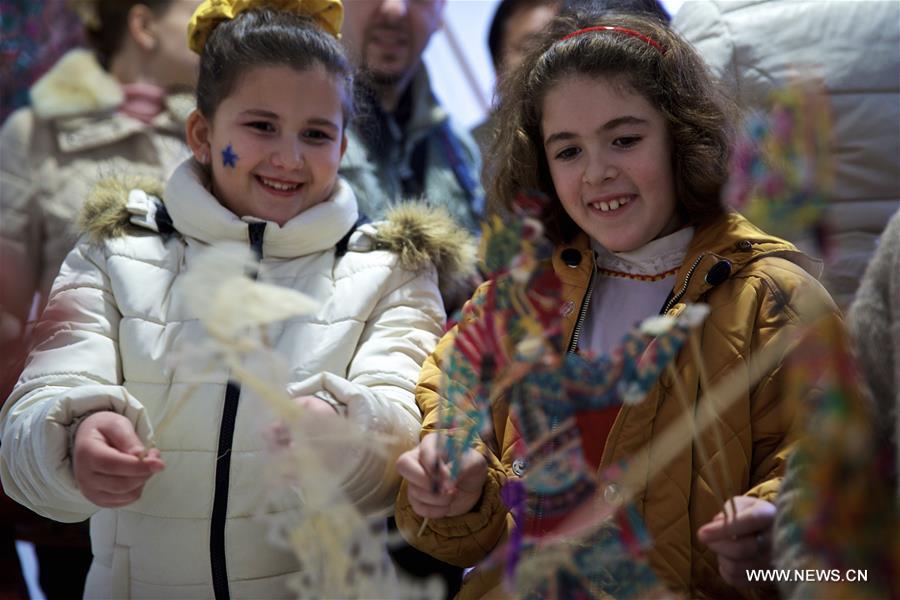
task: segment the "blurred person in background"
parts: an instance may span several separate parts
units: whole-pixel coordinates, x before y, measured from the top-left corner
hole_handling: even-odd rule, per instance
[[[343,159],[341,173],[350,183],[357,195],[361,212],[373,220],[380,219],[389,205],[402,199],[423,197],[432,203],[445,206],[460,225],[477,232],[483,209],[483,191],[479,181],[480,157],[474,142],[466,131],[454,123],[433,93],[422,55],[434,33],[442,24],[446,0],[356,0],[347,3],[342,39],[359,70],[357,97],[360,104],[360,116],[350,132],[348,149]]]
[[[607,12],[616,12],[636,14],[653,17],[666,24],[670,24],[671,18],[668,12],[659,0],[564,0],[561,12],[585,11],[598,13]]]
[[[28,346],[29,316],[42,306],[62,262],[78,238],[76,219],[94,182],[113,171],[164,178],[189,153],[184,140],[185,120],[192,109],[198,61],[187,45],[187,23],[199,0],[84,0],[71,3],[84,22],[84,36],[93,50],[75,49],[67,53],[30,88],[30,105],[11,114],[0,131],[0,402],[6,398],[18,374]],[[41,586],[48,599],[80,597],[91,556],[85,526],[52,523],[17,507],[4,496],[0,496],[0,545],[4,556],[15,557],[14,539],[26,539],[35,542]]]
[[[805,76],[821,79],[832,109],[833,155],[836,160],[835,183],[827,206],[833,241],[833,256],[825,268],[823,281],[840,306],[846,309],[875,250],[877,238],[900,205],[900,56],[900,4],[895,0],[754,0],[738,2],[703,0],[689,0],[676,13],[672,26],[691,42],[746,110],[767,110],[771,107],[770,94]],[[814,252],[814,241],[797,235],[791,240],[807,252]]]
[[[85,22],[85,32],[94,52],[76,48],[65,55],[30,90],[31,105],[12,114],[0,131],[0,278],[0,344],[21,342],[36,292],[42,300],[77,235],[75,219],[93,182],[112,171],[163,177],[188,153],[184,141],[184,120],[193,106],[192,94],[198,62],[186,46],[186,26],[196,0],[153,0],[142,2],[99,0],[75,3]]]
[[[497,80],[501,78],[506,72],[513,69],[522,61],[529,44],[535,36],[542,32],[559,10],[561,0],[500,0],[490,25],[488,36],[488,45]],[[483,154],[489,145],[493,114],[489,114],[483,122],[473,128],[471,132]]]

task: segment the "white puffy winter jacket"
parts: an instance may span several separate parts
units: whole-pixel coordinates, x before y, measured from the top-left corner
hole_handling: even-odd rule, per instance
[[[443,331],[444,314],[434,266],[427,260],[417,269],[400,268],[397,253],[375,248],[376,225],[362,225],[347,239],[357,220],[357,205],[351,189],[340,180],[332,197],[281,226],[271,222],[252,224],[227,211],[206,189],[200,170],[191,159],[178,168],[166,187],[165,204],[174,232],[170,235],[151,230],[164,222],[140,192],[111,210],[117,219],[130,214],[150,230],[126,225],[124,235],[113,236],[109,209],[94,215],[93,239],[85,236],[68,256],[54,284],[39,341],[0,417],[0,475],[8,495],[51,519],[72,522],[90,518],[94,559],[86,589],[86,597],[141,598],[218,598],[226,588],[233,598],[271,598],[287,596],[286,579],[298,567],[292,554],[266,542],[266,528],[255,517],[266,491],[262,476],[266,454],[255,415],[260,405],[236,386],[228,386],[229,374],[222,364],[205,373],[186,360],[173,365],[168,356],[206,338],[196,314],[185,300],[182,276],[209,243],[231,240],[255,245],[261,251],[260,280],[299,290],[322,303],[316,314],[292,318],[271,329],[271,344],[290,365],[293,383],[289,388],[297,396],[318,393],[345,407],[349,418],[361,418],[363,426],[400,437],[392,457],[369,452],[342,487],[366,512],[385,511],[392,506],[399,482],[393,463],[396,455],[417,443],[420,418],[413,395],[421,364]],[[71,429],[81,416],[95,410],[111,410],[129,417],[142,440],[154,440],[168,466],[149,480],[139,501],[121,509],[101,509],[85,499],[74,482],[69,454]],[[194,384],[191,399],[157,438],[153,428]],[[299,501],[288,495],[275,501],[274,511],[291,511]],[[344,238],[347,252],[335,250]]]

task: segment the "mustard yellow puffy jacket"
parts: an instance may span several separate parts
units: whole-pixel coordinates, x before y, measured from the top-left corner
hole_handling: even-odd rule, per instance
[[[663,472],[650,477],[651,465],[663,458],[658,438],[683,414],[669,372],[663,375],[642,403],[621,408],[603,450],[601,468],[632,458],[629,484],[636,492],[634,501],[654,541],[649,557],[652,568],[668,587],[691,596],[723,598],[748,596],[725,583],[718,574],[716,556],[696,539],[696,531],[722,509],[714,490],[726,486],[726,497],[744,494],[775,502],[796,414],[794,403],[784,401],[786,380],[780,361],[753,385],[749,381],[750,364],[782,328],[800,328],[800,298],[804,296],[825,309],[829,318],[839,318],[837,308],[816,278],[820,266],[789,243],[763,233],[738,214],[730,213],[697,230],[676,279],[675,300],[666,314],[679,315],[686,303],[705,302],[712,310],[700,330],[701,351],[711,386],[731,371],[747,375],[746,393],[717,418],[731,481],[723,483],[719,464],[702,463],[701,454],[710,455],[718,445],[710,429],[703,434],[704,454],[697,451],[697,443],[682,445]],[[429,521],[421,535],[416,536],[422,521],[413,511],[406,497],[406,483],[401,487],[396,508],[397,522],[414,546],[445,561],[462,566],[474,566],[505,538],[513,522],[500,498],[500,487],[513,476],[513,446],[519,435],[510,421],[508,405],[499,402],[492,411],[495,442],[482,448],[490,466],[482,498],[468,514]],[[563,282],[565,339],[572,339],[591,276],[594,258],[585,235],[556,249],[552,267]],[[455,329],[445,335],[422,369],[416,400],[423,414],[423,435],[436,427],[442,358],[454,343]],[[688,349],[678,355],[675,367],[692,408],[697,412],[701,391],[699,370]],[[498,571],[475,570],[467,578],[459,598],[475,598],[500,595]],[[617,495],[617,488],[601,490],[606,495]]]

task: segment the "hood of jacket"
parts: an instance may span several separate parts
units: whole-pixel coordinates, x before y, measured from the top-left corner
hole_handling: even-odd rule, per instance
[[[259,221],[250,217],[240,218],[227,209],[209,192],[207,174],[192,158],[178,166],[167,184],[147,177],[116,176],[103,179],[92,190],[79,219],[81,230],[97,243],[120,236],[137,227],[159,231],[155,222],[163,205],[176,232],[209,243],[229,240],[248,243],[248,222]],[[414,202],[395,205],[383,221],[362,226],[359,233],[368,241],[352,239],[350,249],[386,250],[397,254],[402,268],[416,270],[431,262],[437,269],[442,285],[464,280],[475,272],[476,256],[475,242],[465,229],[458,227],[445,209]],[[358,216],[355,196],[347,183],[340,178],[330,199],[305,211],[282,226],[269,221],[265,231],[263,251],[264,256],[290,258],[331,248],[355,226]]]

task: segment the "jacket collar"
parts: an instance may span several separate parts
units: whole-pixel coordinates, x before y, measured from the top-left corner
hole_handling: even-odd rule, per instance
[[[568,244],[557,245],[552,258],[553,270],[562,283],[562,294],[563,304],[561,308],[562,321],[561,325],[564,343],[564,348],[569,346],[581,311],[584,307],[584,302],[594,269],[594,260],[589,238],[585,233],[581,232]]]
[[[116,111],[125,98],[119,82],[101,67],[92,52],[82,49],[75,49],[63,56],[30,90],[31,103],[35,114],[42,119],[54,121],[57,129],[57,140],[62,152],[76,152],[113,143],[150,128],[181,136],[186,119],[195,104],[191,94],[173,94],[166,98],[166,110],[158,115],[149,126]]]
[[[355,124],[354,128],[370,150],[380,159],[384,158],[383,153],[392,145],[403,144],[407,151],[449,117],[448,115],[433,95],[427,71],[423,64],[412,78],[405,93],[410,93],[412,103],[410,119],[402,126],[394,121],[392,117],[381,108],[376,91],[362,82],[356,91],[366,108],[361,112],[366,116]]]
[[[408,125],[406,138],[411,140],[426,134],[449,117],[446,112],[440,105],[434,95],[431,87],[430,80],[427,70],[423,64],[413,78],[410,84],[412,89],[413,105],[412,114]]]
[[[697,227],[683,263],[676,275],[675,300],[670,308],[677,313],[688,303],[698,301],[704,293],[738,273],[748,265],[761,258],[777,256],[795,263],[814,276],[819,277],[822,270],[822,263],[802,253],[791,243],[763,232],[738,213],[728,212],[709,223]],[[563,283],[566,302],[563,311],[566,340],[570,337],[594,268],[594,260],[589,237],[582,231],[570,243],[557,245],[552,259],[554,271]]]
[[[30,89],[31,104],[36,115],[45,119],[54,119],[97,112],[110,112],[120,105],[124,98],[124,94],[117,80],[101,67],[91,51],[80,49],[75,49],[67,53],[43,76]]]
[[[246,244],[250,243],[248,223],[260,220],[238,217],[219,203],[209,191],[208,176],[194,159],[188,159],[175,170],[166,187],[165,204],[176,230],[183,234],[209,244],[225,241],[234,241]],[[329,199],[307,210],[290,220],[282,227],[273,222],[266,222],[262,251],[264,257],[293,258],[326,250],[334,247],[356,222],[358,214],[355,196],[347,184],[340,178],[332,195]]]
[[[705,225],[699,226],[689,246],[685,260],[676,277],[675,295],[683,291],[678,304],[696,302],[707,291],[739,273],[748,265],[764,257],[781,257],[798,265],[817,278],[821,275],[822,263],[801,252],[792,244],[782,239],[765,233],[737,212],[726,212],[724,215]]]

